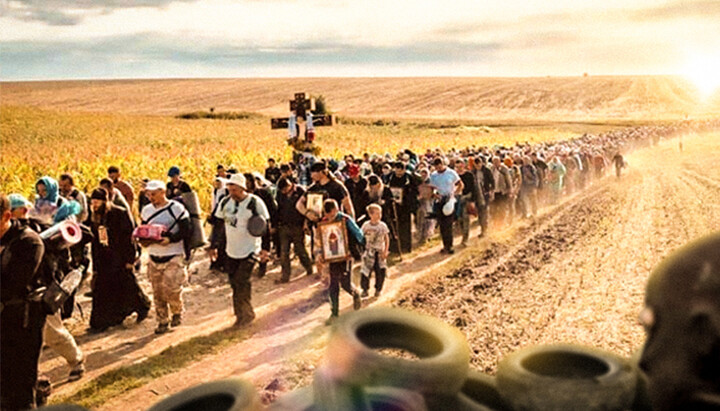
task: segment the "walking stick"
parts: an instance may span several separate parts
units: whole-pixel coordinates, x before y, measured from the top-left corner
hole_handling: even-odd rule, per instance
[[[401,261],[402,259],[402,252],[401,241],[399,233],[399,219],[396,204],[394,199],[392,199],[392,206],[394,218],[390,228],[394,228],[394,234],[397,240],[396,243],[397,243],[398,253]]]

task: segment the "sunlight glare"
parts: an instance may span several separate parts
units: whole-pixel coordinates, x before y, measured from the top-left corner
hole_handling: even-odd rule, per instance
[[[720,87],[720,55],[696,57],[690,60],[684,70],[684,76],[693,83],[702,96],[706,98],[712,96]]]

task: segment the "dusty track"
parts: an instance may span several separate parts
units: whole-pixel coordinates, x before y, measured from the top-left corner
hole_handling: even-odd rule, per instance
[[[713,163],[720,153],[720,133],[684,137],[685,152],[680,153],[674,140],[631,155],[629,172],[619,180],[610,176],[553,208],[546,209],[534,221],[520,223],[483,241],[476,240],[456,258],[469,261],[461,267],[431,249],[392,268],[386,294],[373,304],[391,304],[430,313],[458,327],[466,334],[474,353],[472,361],[476,367],[492,373],[499,359],[519,347],[532,344],[564,341],[598,346],[626,356],[640,345],[644,336],[635,319],[642,304],[645,282],[650,270],[674,248],[704,233],[720,229],[720,170]],[[254,282],[254,300],[260,315],[247,339],[214,355],[202,358],[181,371],[167,375],[105,403],[101,409],[140,410],[159,400],[162,396],[208,380],[232,376],[248,378],[261,390],[275,378],[281,383],[279,393],[308,383],[314,367],[322,354],[328,329],[321,324],[329,312],[318,282],[303,276],[281,290],[270,284],[272,278]],[[223,328],[231,323],[228,289],[223,280],[206,273],[202,262],[188,297],[188,325],[169,335],[157,339],[151,334],[152,318],[148,323],[114,330],[98,338],[82,335],[79,339],[90,353],[91,378],[114,366],[131,363],[158,351],[175,341]],[[66,372],[59,359],[49,359],[41,367],[57,374]],[[70,393],[83,381],[61,388]],[[347,305],[350,299],[341,295],[341,302]],[[263,392],[268,398],[278,393]]]
[[[467,266],[454,271],[435,283],[419,288],[397,302],[399,306],[422,310],[441,317],[464,331],[474,350],[473,365],[492,373],[501,357],[525,345],[563,341],[598,346],[626,356],[642,344],[642,330],[636,323],[636,316],[642,306],[645,282],[650,271],[662,258],[675,248],[694,238],[720,228],[720,186],[710,173],[716,173],[712,158],[720,151],[717,135],[692,138],[692,148],[680,154],[674,141],[664,143],[659,147],[643,151],[631,157],[629,173],[621,179],[609,178],[599,187],[569,202],[566,207],[550,212],[550,220],[526,236],[520,229],[515,240],[522,242],[507,253],[500,254],[487,250]]]

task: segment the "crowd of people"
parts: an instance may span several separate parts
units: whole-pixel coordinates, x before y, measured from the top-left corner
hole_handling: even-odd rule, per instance
[[[352,297],[354,309],[360,309],[374,279],[374,296],[382,294],[390,254],[405,255],[440,232],[443,253],[454,254],[456,231],[463,246],[468,243],[472,223],[478,222],[480,237],[516,219],[533,218],[541,207],[559,202],[561,197],[582,190],[614,169],[618,179],[627,163],[622,154],[677,132],[678,126],[630,128],[556,142],[415,152],[410,148],[397,153],[346,155],[342,160],[301,154],[296,161],[278,164],[271,158],[263,174],[217,165],[206,222],[211,228],[207,247],[211,269],[227,273],[233,293],[232,303],[238,329],[252,322],[255,316],[251,300],[251,276],[264,277],[273,259],[280,264],[279,286],[292,280],[292,256],[296,256],[306,275],[317,275],[327,280],[331,314],[326,323],[331,324],[339,314],[340,287]],[[37,179],[34,203],[17,193],[0,196],[2,263],[2,410],[30,409],[36,401],[37,363],[43,342],[68,360],[71,380],[83,377],[83,354],[61,321],[72,314],[74,303],[72,294],[60,310],[49,312],[33,292],[61,281],[70,270],[80,270],[91,285],[92,308],[89,323],[91,332],[102,332],[135,314],[138,324],[146,319],[154,305],[157,324],[154,332],[161,335],[182,324],[184,308],[182,293],[188,278],[188,265],[197,246],[191,240],[203,227],[193,222],[201,217],[187,195],[194,192],[176,165],[167,171],[168,181],[144,179],[137,193],[114,165],[87,195],[76,187],[71,173]],[[82,226],[83,240],[67,248],[41,240],[40,233],[68,219]],[[146,272],[152,287],[152,303],[137,282],[141,261],[146,261]],[[137,236],[138,227],[162,227],[159,238]],[[323,236],[323,228],[336,223],[345,237],[339,242],[335,232]],[[360,265],[360,287],[350,280],[354,260]]]

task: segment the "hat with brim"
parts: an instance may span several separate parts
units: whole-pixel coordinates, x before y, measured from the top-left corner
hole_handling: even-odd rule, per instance
[[[161,190],[161,189],[165,191],[166,187],[165,183],[159,180],[150,180],[150,181],[146,183],[145,190],[148,191]]]
[[[223,181],[227,184],[232,184],[240,187],[244,189],[245,190],[247,190],[246,181],[246,179],[243,174],[239,173],[238,174],[234,174],[228,179],[223,179]]]

